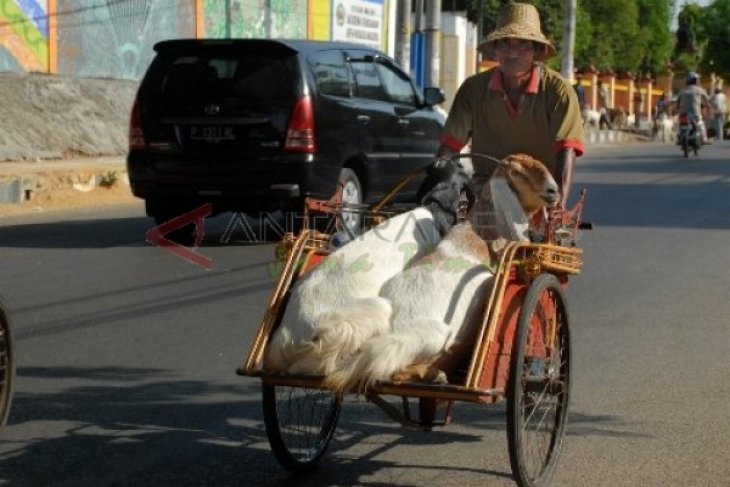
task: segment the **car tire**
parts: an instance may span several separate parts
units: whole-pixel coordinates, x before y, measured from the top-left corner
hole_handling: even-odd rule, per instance
[[[344,227],[345,230],[353,234],[357,234],[361,231],[362,219],[361,206],[364,200],[361,183],[356,173],[351,168],[343,168],[340,174],[339,182],[342,192],[343,211],[338,222],[338,228]]]

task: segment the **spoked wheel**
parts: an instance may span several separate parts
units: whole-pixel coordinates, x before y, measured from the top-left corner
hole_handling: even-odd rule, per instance
[[[508,444],[513,475],[518,484],[523,487],[543,486],[548,483],[556,465],[567,418],[570,390],[570,337],[568,325],[569,317],[563,292],[559,280],[551,274],[542,274],[535,279],[528,289],[520,312],[511,359],[507,399]]]
[[[327,448],[335,430],[341,407],[340,403],[331,391],[305,388],[263,384],[263,408],[265,425],[272,451],[281,465],[291,472],[303,472],[311,470],[315,467]]]
[[[342,223],[351,234],[358,234],[362,223],[362,216],[357,208],[362,205],[363,201],[362,187],[358,178],[355,172],[348,168],[343,168],[340,177],[340,182],[342,189],[342,202],[344,206],[341,217]],[[348,207],[353,208],[348,211]]]
[[[687,158],[689,157],[689,148],[687,139],[685,138],[682,143],[683,153],[684,153],[684,157]]]
[[[4,426],[7,420],[9,413],[12,396],[15,369],[14,364],[13,342],[10,327],[10,321],[2,301],[0,299],[0,427]]]

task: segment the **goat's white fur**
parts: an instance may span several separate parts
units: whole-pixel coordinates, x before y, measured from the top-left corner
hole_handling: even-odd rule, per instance
[[[362,342],[374,334],[387,330],[391,311],[390,302],[377,296],[383,284],[402,270],[411,260],[420,256],[439,242],[441,238],[428,209],[420,207],[389,219],[328,255],[321,263],[295,283],[281,323],[269,342],[264,363],[267,371],[294,374],[323,375],[332,371],[339,357],[354,353]]]
[[[388,380],[396,373],[413,364],[431,364],[447,354],[470,350],[484,314],[483,306],[493,277],[488,244],[477,234],[471,223],[463,223],[453,228],[433,251],[417,259],[403,272],[395,276],[384,285],[380,296],[390,302],[392,307],[391,329],[387,334],[380,329],[364,342],[358,353],[342,362],[338,369],[326,377],[325,385],[339,393],[354,389],[363,390],[377,381]],[[486,210],[484,202],[494,202],[491,213],[476,225],[492,225],[496,228],[479,233],[491,234],[495,230],[500,237],[509,240],[527,240],[529,218],[503,172],[499,170],[484,187],[477,204],[482,203],[482,211]],[[539,167],[546,177],[543,193],[538,196],[557,203],[557,184],[544,166]],[[458,352],[453,349],[457,345],[466,348]]]

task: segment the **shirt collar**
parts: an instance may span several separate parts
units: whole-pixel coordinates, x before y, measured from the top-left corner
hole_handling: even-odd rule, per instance
[[[530,78],[526,86],[525,93],[534,94],[538,92],[540,76],[540,67],[536,65],[533,68]],[[489,89],[494,91],[505,92],[499,67],[497,67],[490,81]]]

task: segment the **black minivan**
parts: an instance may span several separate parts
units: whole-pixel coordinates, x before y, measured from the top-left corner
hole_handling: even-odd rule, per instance
[[[208,202],[215,212],[238,211],[256,215],[277,210],[301,212],[304,197],[331,198],[342,183],[342,200],[349,203],[370,203],[385,194],[402,177],[426,165],[434,157],[445,118],[435,105],[445,100],[439,88],[426,88],[423,95],[410,78],[386,54],[358,44],[293,40],[209,39],[191,40],[168,40],[155,44],[156,55],[140,85],[132,111],[129,136],[128,172],[133,194],[146,200],[146,212],[159,224]],[[358,213],[347,213],[344,220],[354,230],[360,223]],[[406,200],[415,196],[416,182],[399,196]]]

